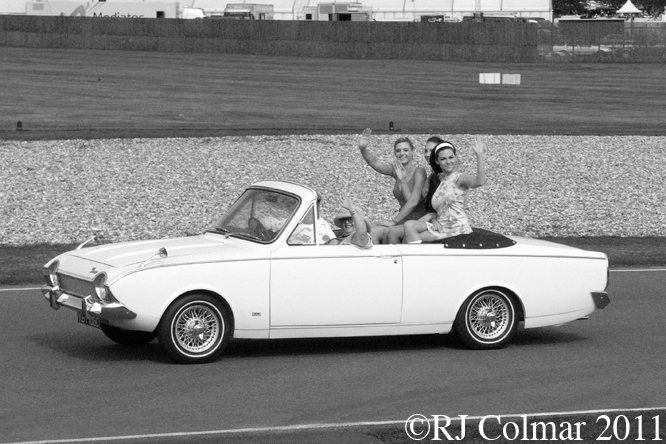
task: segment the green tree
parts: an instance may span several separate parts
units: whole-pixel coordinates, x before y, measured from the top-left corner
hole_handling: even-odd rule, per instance
[[[553,11],[554,17],[565,15],[578,15],[585,14],[588,9],[588,4],[587,0],[552,0]],[[666,0],[632,0],[632,3],[647,14],[655,17],[664,12],[666,8]],[[626,0],[607,0],[603,2],[616,10],[621,8],[626,2]]]
[[[554,17],[565,15],[578,15],[586,13],[587,7],[587,2],[583,0],[552,0],[553,13]]]
[[[653,16],[657,16],[665,11],[666,7],[666,0],[632,0],[636,7],[640,9],[649,15]]]

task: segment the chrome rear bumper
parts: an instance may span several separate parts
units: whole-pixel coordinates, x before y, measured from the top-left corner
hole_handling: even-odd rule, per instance
[[[106,303],[98,299],[93,299],[93,296],[80,297],[62,292],[59,287],[53,287],[45,285],[41,287],[42,295],[48,300],[50,305],[54,310],[58,310],[60,307],[64,307],[75,310],[83,314],[91,314],[98,317],[103,320],[127,320],[136,318],[136,314],[128,309],[123,305],[117,302]]]
[[[606,307],[610,302],[610,298],[606,292],[592,292],[591,295],[595,305],[596,310],[597,309],[602,309]]]

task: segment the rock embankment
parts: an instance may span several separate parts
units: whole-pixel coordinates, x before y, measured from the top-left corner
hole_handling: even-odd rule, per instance
[[[111,242],[199,234],[224,211],[247,185],[262,179],[283,179],[310,185],[324,195],[323,214],[330,220],[338,209],[339,191],[346,189],[373,220],[392,217],[398,209],[392,194],[392,179],[374,172],[362,159],[356,146],[357,135],[333,136],[258,136],[211,138],[0,142],[0,245],[22,245],[40,243],[71,243],[83,240],[96,230]],[[467,206],[472,225],[508,234],[532,236],[666,236],[666,137],[484,136],[487,144],[487,185],[469,193]],[[464,171],[475,172],[475,159],[471,149],[472,135],[444,135],[457,146]],[[372,136],[372,151],[390,162],[395,135]],[[425,165],[421,150],[428,135],[408,135],[416,144],[418,163]]]

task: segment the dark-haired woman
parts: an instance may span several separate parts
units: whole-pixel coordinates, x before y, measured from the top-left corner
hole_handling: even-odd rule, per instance
[[[433,170],[427,178],[422,191],[422,195],[424,199],[424,205],[427,212],[430,213],[436,211],[432,208],[431,199],[440,182],[437,173]],[[428,137],[424,147],[424,156],[426,164],[430,165],[430,159],[432,151],[436,146],[444,142],[444,140],[437,136]]]
[[[393,177],[395,181],[393,189],[393,194],[400,206],[400,210],[392,220],[379,222],[378,224],[390,228],[373,233],[373,237],[383,243],[398,243],[403,232],[402,227],[391,230],[393,226],[400,225],[409,220],[416,220],[427,214],[423,201],[422,192],[426,178],[425,169],[417,166],[414,157],[414,149],[413,144],[409,138],[398,138],[394,144],[394,153],[396,160],[391,164],[379,161],[375,155],[368,150],[370,129],[366,129],[361,136],[358,143],[361,154],[368,165],[381,174]],[[375,237],[379,233],[379,240]]]
[[[432,197],[431,203],[435,211],[422,220],[418,221],[409,221],[405,223],[405,242],[410,243],[419,243],[423,241],[432,241],[472,232],[467,216],[464,211],[464,205],[467,190],[476,188],[485,184],[485,160],[484,155],[485,145],[479,136],[476,135],[473,150],[477,158],[477,175],[473,176],[459,172],[459,162],[455,147],[450,142],[444,142],[436,146],[432,151],[430,163],[434,172],[438,174],[440,182]]]

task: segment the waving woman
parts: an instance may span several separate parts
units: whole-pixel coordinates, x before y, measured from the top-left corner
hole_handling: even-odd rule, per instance
[[[381,162],[368,148],[371,129],[366,129],[361,136],[358,143],[361,154],[368,165],[381,174],[395,178],[393,194],[400,206],[398,213],[391,220],[379,222],[379,225],[390,227],[403,224],[406,220],[416,220],[425,215],[426,211],[423,203],[422,192],[426,178],[425,169],[417,166],[414,157],[414,148],[410,138],[400,138],[395,141],[394,146],[395,161],[391,163]],[[385,241],[396,243],[403,232],[403,226],[394,230],[388,229]]]
[[[438,174],[440,182],[432,197],[431,203],[435,212],[431,213],[422,221],[410,221],[405,224],[405,241],[411,243],[419,243],[423,241],[432,241],[472,232],[467,216],[464,211],[464,205],[467,190],[476,188],[485,184],[485,145],[479,136],[476,136],[473,150],[477,158],[477,172],[475,176],[459,172],[459,162],[455,148],[450,142],[444,142],[438,145],[432,150],[430,162],[434,172]]]

